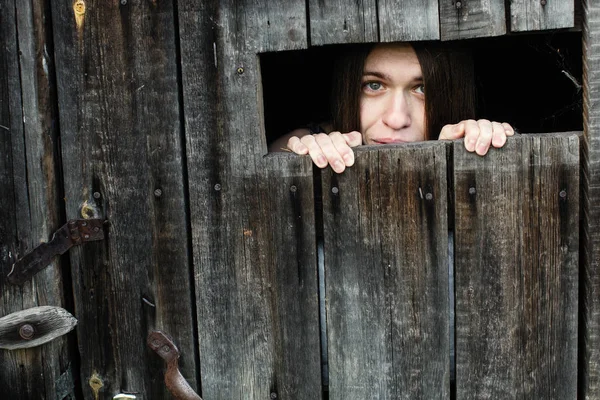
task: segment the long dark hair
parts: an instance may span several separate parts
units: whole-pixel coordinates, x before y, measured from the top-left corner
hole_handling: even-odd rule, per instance
[[[415,51],[422,69],[425,88],[426,135],[428,140],[437,139],[441,130],[444,125],[476,117],[476,90],[472,57],[466,48],[433,42],[410,43]],[[365,60],[376,44],[349,45],[336,61],[332,90],[331,107],[333,128],[342,132],[360,131],[360,98],[362,90],[362,77]]]

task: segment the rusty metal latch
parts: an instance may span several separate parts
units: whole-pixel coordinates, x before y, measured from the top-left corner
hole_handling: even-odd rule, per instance
[[[19,285],[25,282],[48,265],[54,257],[63,254],[72,247],[90,241],[104,240],[103,219],[81,219],[79,220],[71,220],[55,232],[52,238],[49,242],[41,244],[24,256],[15,262],[8,276],[8,282]]]
[[[187,400],[202,400],[200,396],[195,392],[182,375],[178,368],[179,350],[172,341],[162,331],[152,331],[147,338],[147,345],[153,350],[167,363],[167,370],[165,373],[165,383],[167,388],[176,399]]]

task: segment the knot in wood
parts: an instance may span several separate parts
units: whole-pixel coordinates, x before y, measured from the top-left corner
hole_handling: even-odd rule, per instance
[[[82,0],[78,0],[74,3],[73,7],[75,14],[80,15],[81,15],[85,14],[86,8],[85,2]]]
[[[23,324],[19,329],[19,334],[22,339],[27,340],[31,340],[33,337],[35,333],[35,329],[34,328],[31,324]]]

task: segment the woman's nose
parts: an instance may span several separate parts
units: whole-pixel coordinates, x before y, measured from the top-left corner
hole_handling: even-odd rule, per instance
[[[390,97],[389,102],[383,116],[383,121],[386,125],[395,130],[399,130],[410,126],[411,122],[409,105],[404,93],[399,93]]]

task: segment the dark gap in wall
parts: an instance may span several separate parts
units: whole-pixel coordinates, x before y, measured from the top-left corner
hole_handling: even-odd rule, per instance
[[[511,123],[521,132],[530,133],[582,130],[582,49],[580,32],[559,31],[550,33],[523,34],[466,41],[473,50],[480,102],[480,117]],[[294,129],[329,120],[329,98],[334,61],[346,45],[330,45],[303,50],[260,54],[264,98],[265,126],[268,143]]]
[[[197,385],[196,390],[199,396],[202,396],[202,389],[199,340],[197,307],[196,302],[195,270],[193,254],[193,246],[191,214],[188,165],[187,160],[187,152],[186,129],[184,107],[184,96],[182,63],[180,34],[175,35],[175,47],[177,62],[177,77],[179,109],[180,129],[180,139],[182,171],[184,197],[187,240],[187,250],[190,292],[190,300],[193,326],[194,352],[193,358],[196,369],[195,377]],[[180,33],[178,2],[173,0],[174,32]]]

